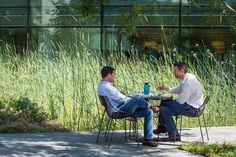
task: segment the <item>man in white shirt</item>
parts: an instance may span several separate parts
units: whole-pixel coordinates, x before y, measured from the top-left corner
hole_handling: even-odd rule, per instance
[[[196,109],[197,109],[202,105],[203,101],[203,97],[202,88],[201,84],[194,75],[187,72],[187,67],[186,63],[178,62],[174,64],[174,68],[173,71],[175,78],[181,79],[181,80],[180,84],[176,87],[174,88],[170,88],[162,85],[158,87],[161,90],[165,90],[169,92],[169,93],[178,94],[178,98],[175,100],[166,100],[161,102],[160,109],[159,120],[158,129],[152,131],[156,134],[168,132],[169,137],[162,140],[167,141],[174,141],[172,140],[180,141],[180,136],[178,132],[178,130],[172,117],[184,112],[185,114],[192,115],[196,114]]]
[[[119,111],[129,113],[136,117],[144,117],[144,138],[143,145],[154,147],[157,147],[157,143],[152,140],[153,136],[153,112],[148,106],[148,104],[146,100],[141,96],[139,96],[129,97],[123,94],[114,87],[112,83],[115,77],[115,69],[109,66],[106,66],[101,69],[101,72],[102,80],[99,82],[97,91],[99,95],[104,96],[106,96],[110,102],[113,108]]]

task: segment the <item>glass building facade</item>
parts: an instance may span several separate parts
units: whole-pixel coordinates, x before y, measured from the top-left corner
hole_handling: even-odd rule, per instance
[[[236,0],[228,0],[220,4],[203,1],[198,0],[198,3],[190,3],[186,0],[158,0],[154,1],[136,0],[110,0],[102,5],[96,1],[90,6],[83,1],[77,0],[0,0],[0,45],[8,44],[17,53],[21,53],[25,50],[35,50],[45,53],[49,53],[63,47],[76,48],[85,46],[93,50],[99,50],[113,52],[127,52],[135,50],[141,53],[162,53],[165,51],[191,52],[199,46],[207,48],[212,52],[216,54],[223,60],[229,56],[234,56],[235,52],[236,32],[235,28],[236,24]]]

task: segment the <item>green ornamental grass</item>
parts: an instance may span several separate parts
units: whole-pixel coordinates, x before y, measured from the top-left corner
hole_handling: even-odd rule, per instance
[[[144,83],[149,81],[151,91],[156,92],[156,85],[163,84],[173,86],[178,85],[178,80],[174,79],[172,72],[172,64],[177,60],[183,60],[189,64],[190,72],[194,73],[200,80],[204,87],[204,94],[212,97],[206,109],[206,115],[208,126],[227,126],[236,124],[236,106],[235,101],[236,97],[235,78],[235,62],[224,63],[218,62],[212,53],[210,55],[206,48],[200,49],[195,52],[185,52],[183,56],[174,51],[170,53],[165,52],[163,58],[157,59],[153,57],[134,54],[128,57],[121,53],[115,52],[105,56],[100,52],[94,52],[82,45],[75,50],[65,49],[62,48],[50,55],[46,55],[36,51],[31,52],[24,56],[16,55],[11,49],[2,47],[1,50],[5,50],[0,55],[0,94],[5,97],[11,96],[16,97],[27,97],[44,108],[51,119],[55,119],[71,130],[84,130],[96,131],[103,111],[103,108],[98,99],[96,91],[97,85],[101,78],[100,74],[100,70],[103,66],[108,65],[115,67],[117,74],[117,78],[114,83],[121,90],[129,94],[137,91],[142,92]],[[183,127],[194,127],[198,126],[197,122],[191,119],[184,118],[183,123]],[[154,101],[153,104],[159,104],[159,101]]]

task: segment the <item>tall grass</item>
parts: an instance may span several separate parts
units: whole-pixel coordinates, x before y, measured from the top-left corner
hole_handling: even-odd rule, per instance
[[[49,114],[51,118],[58,120],[67,127],[73,130],[97,130],[98,123],[102,113],[103,109],[98,100],[96,91],[98,82],[100,81],[100,70],[102,66],[109,65],[115,67],[117,73],[117,77],[114,83],[119,89],[128,93],[142,91],[144,82],[150,82],[152,91],[156,91],[155,86],[159,84],[165,84],[170,86],[174,86],[178,84],[178,80],[174,79],[172,72],[172,65],[175,60],[185,60],[190,66],[190,71],[198,76],[204,86],[204,93],[212,96],[206,111],[208,123],[212,126],[227,125],[236,125],[236,94],[235,81],[234,74],[226,72],[222,64],[215,60],[214,56],[209,57],[205,55],[202,60],[196,56],[189,53],[186,58],[176,53],[173,56],[165,55],[164,60],[158,60],[154,58],[145,57],[141,58],[134,55],[128,58],[121,54],[114,53],[109,56],[105,57],[92,51],[87,48],[82,46],[75,51],[61,49],[59,52],[49,59],[38,52],[33,52],[25,57],[17,56],[11,51],[5,48],[0,57],[0,92],[2,96],[26,96],[44,107]],[[198,124],[191,120],[185,119],[184,126],[195,126]],[[200,50],[196,54],[207,54],[207,50]],[[230,64],[235,70],[235,64]],[[160,102],[152,102],[157,104]]]

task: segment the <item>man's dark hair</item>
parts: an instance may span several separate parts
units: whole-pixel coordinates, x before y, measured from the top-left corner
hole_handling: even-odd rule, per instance
[[[187,74],[188,70],[186,63],[182,62],[177,62],[173,64],[175,65],[174,66],[178,68],[178,70],[179,70],[183,69],[185,74],[186,72]]]
[[[108,74],[112,74],[115,70],[115,69],[109,66],[104,66],[101,70],[101,74],[102,78],[106,77]]]

